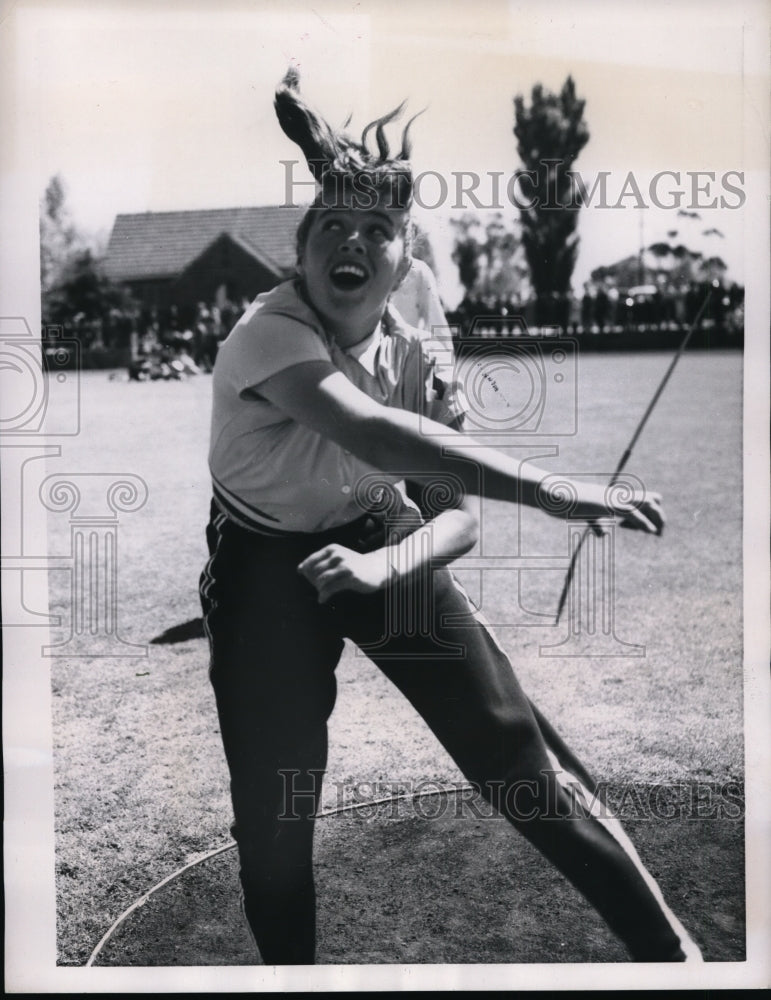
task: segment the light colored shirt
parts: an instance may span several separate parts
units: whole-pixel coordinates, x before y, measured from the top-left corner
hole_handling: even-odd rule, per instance
[[[259,385],[274,374],[304,361],[330,361],[357,387],[382,404],[416,412],[447,425],[456,423],[462,414],[453,385],[439,378],[430,345],[420,332],[402,323],[397,314],[387,311],[383,321],[369,338],[344,353],[327,335],[318,316],[302,298],[297,283],[291,280],[257,297],[219,349],[213,376],[212,432],[209,456],[215,499],[227,515],[247,527],[265,531],[318,532],[347,523],[361,515],[364,509],[356,485],[375,469],[334,442],[288,417],[259,393]],[[401,475],[380,473],[383,483],[398,484]]]
[[[391,293],[389,304],[396,309],[406,324],[428,332],[436,336],[441,336],[448,325],[441,303],[435,277],[432,271],[424,261],[413,258],[409,271],[396,290]]]

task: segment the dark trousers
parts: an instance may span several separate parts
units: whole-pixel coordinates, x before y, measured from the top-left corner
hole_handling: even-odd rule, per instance
[[[245,913],[265,964],[311,964],[315,956],[315,897],[312,866],[313,829],[327,757],[327,723],[336,698],[335,670],[346,636],[358,644],[415,707],[466,776],[593,904],[638,961],[681,961],[687,937],[615,820],[607,822],[576,806],[590,801],[597,789],[585,769],[523,692],[508,660],[446,568],[434,569],[375,595],[339,594],[326,606],[319,606],[315,589],[296,571],[300,561],[332,541],[364,552],[372,543],[371,519],[318,535],[263,536],[240,528],[215,509],[207,533],[210,557],[201,579],[201,598],[211,649],[211,675],[230,777]]]

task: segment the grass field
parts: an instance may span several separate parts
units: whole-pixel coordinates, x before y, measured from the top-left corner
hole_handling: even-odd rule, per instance
[[[661,539],[621,531],[616,546],[616,619],[619,638],[646,646],[644,658],[544,658],[538,650],[563,634],[535,615],[555,610],[564,573],[554,570],[525,573],[461,573],[510,655],[526,689],[600,777],[614,784],[743,781],[741,567],[741,356],[737,353],[686,354],[627,468],[664,495],[669,524]],[[227,777],[207,675],[207,649],[201,640],[147,648],[147,658],[52,658],[59,963],[82,965],[108,926],[138,896],[188,861],[229,840],[230,812]],[[211,381],[205,376],[183,383],[130,383],[101,371],[81,374],[81,433],[64,444],[61,458],[50,462],[48,472],[133,473],[147,482],[149,500],[141,510],[120,516],[118,531],[118,621],[121,638],[142,645],[166,629],[198,614],[197,579],[206,554],[203,534],[209,502],[206,454]],[[347,648],[339,669],[339,700],[330,726],[331,746],[325,806],[347,797],[374,798],[393,782],[461,779],[420,719],[367,660]],[[578,367],[579,427],[575,437],[528,439],[533,455],[547,451],[540,464],[568,472],[611,472],[667,363],[664,354],[583,356]],[[566,525],[540,513],[487,502],[483,505],[481,551],[489,558],[514,554],[565,555]],[[69,632],[69,573],[51,572],[51,611],[62,616],[62,630],[52,632],[54,643]],[[69,515],[49,516],[49,551],[58,556],[69,552]],[[726,891],[742,897],[741,850],[721,861]],[[53,382],[49,425],[54,431],[63,403]]]

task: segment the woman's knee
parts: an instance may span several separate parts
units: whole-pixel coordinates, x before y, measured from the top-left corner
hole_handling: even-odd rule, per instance
[[[469,742],[469,762],[464,769],[470,780],[502,789],[512,786],[533,789],[534,794],[543,794],[550,764],[545,742],[535,720],[530,716],[503,710],[486,713],[484,724],[479,726]]]

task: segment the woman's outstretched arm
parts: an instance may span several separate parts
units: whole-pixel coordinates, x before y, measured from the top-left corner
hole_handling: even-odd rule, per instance
[[[427,475],[454,472],[469,494],[479,491],[477,468],[482,470],[484,495],[492,499],[521,503],[547,510],[552,506],[561,510],[558,497],[550,498],[544,480],[552,474],[531,463],[519,463],[495,449],[480,446],[477,441],[414,413],[379,404],[351,383],[349,379],[332,364],[325,361],[308,361],[285,369],[256,386],[258,392],[294,420],[331,439],[373,467],[407,476],[411,473]],[[658,534],[663,530],[664,520],[659,495],[648,493],[610,501],[602,485],[573,482],[575,501],[570,509],[571,516],[591,520],[617,514],[624,526]]]

